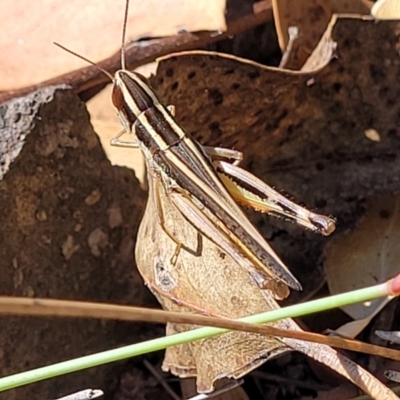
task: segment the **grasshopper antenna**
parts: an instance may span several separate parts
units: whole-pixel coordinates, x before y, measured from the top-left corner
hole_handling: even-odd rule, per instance
[[[62,49],[67,52],[81,59],[94,66],[100,71],[104,73],[113,83],[114,81],[114,77],[106,70],[102,68],[97,64],[94,62],[75,52],[65,47],[58,43],[54,42],[53,41],[54,44]]]
[[[126,29],[128,16],[129,4],[129,0],[126,0],[126,4],[124,18],[122,35],[121,54],[121,69],[124,70],[126,69],[125,54],[125,49]]]
[[[129,4],[129,0],[126,0],[126,4],[124,18],[122,35],[121,56],[121,69],[126,69],[125,54],[125,49],[126,29],[128,16]],[[94,62],[79,54],[69,49],[58,43],[52,42],[57,46],[69,53],[79,58],[96,67],[100,71],[104,73],[112,82],[114,82],[114,78],[111,73],[104,69]]]

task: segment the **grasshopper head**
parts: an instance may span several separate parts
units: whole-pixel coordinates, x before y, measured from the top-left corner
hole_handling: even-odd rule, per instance
[[[115,73],[114,84],[112,94],[112,101],[118,112],[119,117],[126,132],[132,132],[132,127],[140,114],[153,107],[158,101],[155,95],[150,88],[145,78],[141,75],[135,72],[131,72],[126,70],[120,70]]]

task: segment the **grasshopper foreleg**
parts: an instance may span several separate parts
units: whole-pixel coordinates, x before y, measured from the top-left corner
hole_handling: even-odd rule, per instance
[[[118,147],[133,148],[138,148],[139,146],[138,142],[134,140],[132,141],[124,141],[119,139],[127,132],[124,130],[120,131],[115,137],[111,139],[110,144],[112,146]]]

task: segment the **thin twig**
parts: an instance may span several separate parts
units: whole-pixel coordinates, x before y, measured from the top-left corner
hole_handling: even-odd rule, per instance
[[[125,53],[127,69],[133,69],[154,61],[160,57],[171,53],[202,48],[212,43],[226,39],[241,32],[245,31],[262,24],[272,19],[272,9],[270,5],[269,7],[254,7],[254,13],[244,15],[228,24],[227,31],[220,33],[211,32],[187,33],[182,33],[169,37],[152,40],[144,47],[142,42],[137,42],[127,48]],[[86,91],[97,92],[109,82],[106,76],[93,66],[88,66],[51,79],[44,82],[19,89],[2,92],[0,92],[0,103],[11,99],[17,97],[23,96],[40,88],[55,85],[67,84],[73,88],[77,94],[81,94]],[[112,74],[121,68],[121,53],[119,51],[110,57],[98,63],[101,68],[107,70]],[[85,97],[86,101],[90,95],[86,95]]]
[[[0,315],[48,316],[61,317],[93,318],[160,323],[170,322],[224,328],[233,330],[244,331],[279,337],[283,337],[324,344],[335,347],[353,351],[376,355],[400,361],[400,351],[353,340],[336,337],[329,337],[319,334],[301,331],[292,331],[274,327],[247,323],[226,319],[152,309],[140,307],[114,305],[101,303],[31,298],[24,298],[0,296]]]

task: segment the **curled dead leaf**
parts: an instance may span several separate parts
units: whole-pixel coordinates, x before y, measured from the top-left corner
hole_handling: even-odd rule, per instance
[[[400,262],[400,248],[398,244],[398,238],[400,234],[400,195],[380,197],[366,203],[366,215],[355,230],[349,233],[335,238],[326,246],[324,267],[330,292],[336,294],[381,283],[398,273]],[[385,299],[377,299],[365,304],[358,304],[342,308],[346,313],[356,320],[360,320],[371,317],[378,308],[388,300]]]
[[[377,19],[382,20],[395,20],[400,19],[400,2],[397,0],[377,0],[372,7],[371,11],[371,15]]]
[[[368,14],[370,9],[360,0],[326,0],[322,1],[316,0],[297,0],[294,2],[290,0],[272,0],[273,9],[280,46],[283,51],[288,48],[290,38],[289,29],[295,26],[298,30],[298,35],[290,46],[292,47],[290,57],[286,59],[285,67],[290,69],[299,70],[316,47],[318,42],[325,31],[329,22],[334,14]]]

